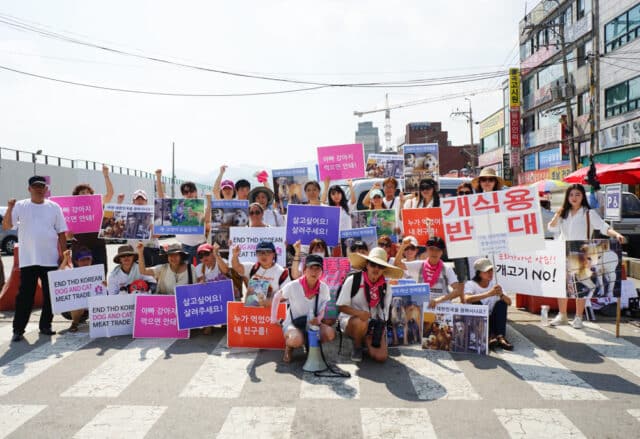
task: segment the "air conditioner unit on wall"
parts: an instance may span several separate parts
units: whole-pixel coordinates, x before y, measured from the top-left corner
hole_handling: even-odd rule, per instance
[[[551,89],[552,102],[553,101],[557,101],[561,99],[562,99],[562,91],[560,87],[554,86]]]

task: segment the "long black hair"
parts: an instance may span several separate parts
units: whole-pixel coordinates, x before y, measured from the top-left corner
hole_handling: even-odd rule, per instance
[[[480,278],[481,271],[477,270],[476,270],[475,274],[472,279],[475,282],[479,285],[481,281],[481,276]]]
[[[418,207],[421,203],[425,204],[423,207],[427,207],[425,201],[425,199],[422,194],[422,188],[426,186],[427,187],[433,187],[433,207],[440,207],[440,199],[438,190],[439,190],[437,182],[431,178],[420,179],[418,191]]]
[[[346,200],[346,195],[340,185],[333,185],[329,188],[327,200],[329,206],[336,206],[336,205],[330,196],[334,193],[341,193],[341,198],[338,204],[348,215],[350,213],[347,198]]]
[[[577,190],[581,192],[582,196],[582,200],[581,205],[584,209],[589,210],[590,208],[587,198],[585,190],[583,185],[579,184],[573,184],[568,187],[565,193],[564,201],[563,201],[561,217],[562,219],[566,219],[571,209],[571,206],[569,202],[569,195],[572,190]]]

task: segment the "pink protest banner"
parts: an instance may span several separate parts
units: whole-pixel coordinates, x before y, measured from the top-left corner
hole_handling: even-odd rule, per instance
[[[133,338],[180,338],[184,339],[189,338],[189,330],[178,330],[177,324],[176,307],[175,297],[171,295],[137,295],[135,298],[135,309],[133,333]]]
[[[317,149],[319,176],[320,181],[324,181],[328,176],[331,180],[336,180],[365,177],[365,171],[364,150],[362,144],[349,144],[342,145],[319,147]]]
[[[285,341],[282,329],[279,325],[271,323],[271,308],[245,306],[242,302],[233,302],[229,301],[227,304],[227,343],[230,348],[236,347],[247,348],[276,349],[285,349]],[[284,319],[286,315],[286,305],[282,302],[279,306],[277,315],[278,319]]]
[[[51,197],[50,200],[56,202],[62,209],[67,226],[71,232],[77,234],[84,233],[99,232],[103,213],[102,210],[102,195],[79,195],[77,196],[59,196]]]

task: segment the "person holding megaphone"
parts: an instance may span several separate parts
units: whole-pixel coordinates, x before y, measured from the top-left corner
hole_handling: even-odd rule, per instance
[[[328,285],[320,280],[323,272],[323,259],[321,255],[311,254],[306,257],[303,273],[301,277],[289,283],[276,293],[272,300],[271,313],[271,323],[278,323],[277,316],[278,307],[281,301],[288,300],[287,313],[282,325],[286,343],[283,361],[287,363],[291,361],[293,349],[302,347],[305,341],[305,336],[307,332],[307,323],[312,326],[319,327],[321,343],[332,341],[335,337],[335,330],[330,326],[322,323],[324,313],[327,303],[330,299],[330,293]]]

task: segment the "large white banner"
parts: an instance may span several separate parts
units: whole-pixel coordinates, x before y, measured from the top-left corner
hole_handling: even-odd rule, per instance
[[[131,335],[133,330],[135,303],[135,294],[120,294],[114,295],[90,297],[88,303],[89,308],[90,330],[90,338],[107,337],[125,335]]]
[[[453,258],[494,254],[503,252],[520,253],[544,249],[544,224],[542,223],[537,189],[526,187],[516,187],[505,190],[475,194],[466,196],[443,198],[441,204],[448,257]]]
[[[104,264],[86,266],[65,270],[50,271],[48,274],[49,286],[53,314],[59,314],[63,312],[88,308],[88,297],[106,294],[106,287],[102,284],[105,280],[104,269]]]
[[[545,249],[534,252],[514,253],[501,252],[495,255],[493,260],[495,267],[496,282],[501,285],[504,291],[546,297],[567,297],[566,272],[566,258],[565,241],[557,240],[545,240]]]
[[[286,266],[286,249],[285,245],[286,227],[230,227],[230,239],[232,242],[230,253],[232,253],[232,248],[236,245],[240,245],[241,251],[239,258],[240,262],[257,262],[255,250],[259,242],[264,240],[273,242],[277,253],[277,263],[282,266]]]

